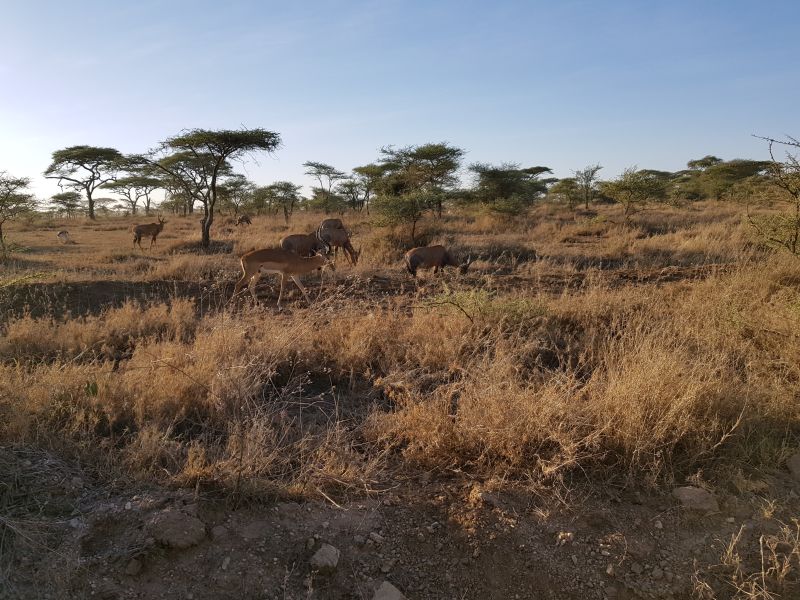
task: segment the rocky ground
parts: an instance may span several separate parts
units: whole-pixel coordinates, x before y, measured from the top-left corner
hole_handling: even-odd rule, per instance
[[[0,598],[208,599],[364,599],[593,598],[600,599],[718,597],[731,598],[763,569],[765,550],[774,539],[777,557],[790,567],[779,583],[781,598],[800,597],[796,584],[800,551],[792,543],[792,517],[798,515],[797,482],[789,471],[775,470],[735,493],[710,493],[689,485],[660,495],[608,490],[583,495],[574,488],[566,501],[528,491],[493,491],[463,480],[422,477],[387,492],[337,505],[330,501],[284,502],[238,508],[188,491],[146,488],[124,493],[98,485],[77,466],[38,452],[0,448],[0,509]],[[734,538],[734,554],[724,552]]]

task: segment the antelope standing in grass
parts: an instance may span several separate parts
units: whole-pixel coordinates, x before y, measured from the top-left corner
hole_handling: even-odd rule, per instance
[[[238,214],[235,224],[236,226],[245,225],[252,225],[252,222],[250,216],[246,214],[240,214],[239,216]]]
[[[324,219],[318,228],[317,233],[317,238],[334,250],[334,263],[337,257],[339,248],[342,248],[345,255],[352,265],[356,265],[361,252],[354,249],[350,241],[350,236],[340,219]]]
[[[404,255],[404,260],[407,268],[411,275],[416,277],[417,268],[433,268],[435,274],[446,266],[450,266],[457,267],[460,274],[465,274],[472,262],[471,255],[463,262],[457,261],[451,253],[443,246],[439,245],[424,247],[417,247],[410,250]]]
[[[152,223],[148,224],[136,225],[133,228],[134,239],[133,240],[134,246],[138,245],[140,249],[142,249],[141,240],[143,236],[149,236],[151,240],[149,248],[150,250],[156,242],[157,237],[162,230],[166,222],[160,215],[158,218],[158,223]]]
[[[280,246],[282,249],[292,251],[303,257],[310,257],[321,252],[326,254],[330,251],[330,247],[319,239],[315,233],[310,234],[293,234],[283,237],[280,241]]]
[[[259,303],[255,293],[255,287],[262,273],[272,273],[280,275],[280,288],[277,305],[279,311],[286,276],[291,278],[300,290],[309,306],[311,302],[305,289],[300,281],[299,277],[316,269],[321,270],[326,267],[336,270],[334,265],[325,255],[317,254],[309,258],[302,257],[294,252],[280,248],[272,248],[251,251],[241,256],[241,263],[243,274],[236,284],[232,298],[236,297],[246,284],[255,302]]]

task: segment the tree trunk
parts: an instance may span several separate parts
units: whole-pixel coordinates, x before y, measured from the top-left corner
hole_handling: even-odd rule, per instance
[[[4,257],[6,256],[6,248],[4,236],[2,228],[3,224],[3,221],[0,221],[0,248]]]
[[[88,207],[88,217],[92,220],[96,220],[94,202],[91,191],[88,188],[86,191],[87,195]]]
[[[205,216],[201,222],[202,238],[202,244],[203,248],[208,249],[211,243],[210,232],[210,228],[213,220],[209,216]]]

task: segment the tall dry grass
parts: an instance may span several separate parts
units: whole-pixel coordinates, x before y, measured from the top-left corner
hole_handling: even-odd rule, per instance
[[[403,248],[402,233],[371,228],[366,218],[352,223],[365,258],[357,267],[341,266],[333,281],[314,291],[319,299],[308,309],[300,299],[285,314],[240,302],[201,311],[195,298],[178,296],[148,303],[133,302],[80,315],[18,316],[5,322],[0,340],[0,442],[53,447],[117,476],[216,486],[241,493],[310,494],[370,490],[395,469],[458,469],[467,475],[542,482],[575,474],[606,483],[644,482],[654,486],[705,471],[708,477],[734,464],[776,465],[798,444],[800,431],[800,264],[793,258],[760,250],[730,207],[705,206],[701,212],[666,209],[646,215],[632,228],[624,228],[599,214],[590,218],[545,208],[511,224],[481,215],[448,216],[431,231],[432,239],[478,257],[472,274],[410,281],[396,261]],[[288,231],[281,223],[256,219],[252,228],[227,233],[233,253],[203,255],[190,252],[190,228],[150,255],[106,249],[97,265],[98,277],[138,277],[143,284],[172,278],[216,285],[236,278],[236,253],[275,242]],[[311,230],[318,216],[299,217],[291,231]]]

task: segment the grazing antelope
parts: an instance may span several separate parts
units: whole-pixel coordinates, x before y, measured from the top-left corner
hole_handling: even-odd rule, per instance
[[[309,258],[302,257],[291,251],[280,248],[271,248],[251,251],[241,257],[243,276],[237,281],[232,298],[236,297],[243,287],[247,284],[254,301],[259,303],[255,293],[255,287],[262,273],[272,273],[280,275],[280,288],[277,305],[279,311],[284,285],[284,281],[287,276],[292,279],[302,293],[309,306],[311,302],[306,291],[298,277],[317,269],[321,270],[326,267],[336,270],[334,265],[325,255],[317,254]]]
[[[438,245],[425,247],[417,247],[410,250],[404,255],[404,260],[407,268],[411,275],[415,277],[418,268],[433,268],[435,274],[446,266],[458,267],[460,275],[466,273],[472,261],[471,256],[463,263],[458,262],[448,250],[444,246]]]
[[[338,255],[338,249],[342,248],[349,262],[354,266],[356,265],[361,252],[354,249],[351,243],[349,234],[340,219],[325,219],[319,226],[317,232],[317,238],[334,250],[334,263]]]
[[[325,254],[329,253],[330,247],[318,238],[313,232],[312,234],[293,234],[283,237],[280,241],[280,247],[285,250],[292,251],[301,256],[306,257],[310,257],[321,252]]]
[[[57,232],[57,237],[63,244],[67,244],[70,243],[71,239],[68,231],[64,230]]]
[[[235,224],[236,226],[245,225],[252,225],[251,219],[249,215],[245,214],[240,214],[239,216],[238,214]]]
[[[151,237],[150,250],[156,242],[156,238],[163,229],[164,225],[166,222],[160,215],[158,218],[158,223],[152,223],[148,224],[136,225],[133,227],[134,239],[133,238],[134,247],[138,244],[140,249],[142,249],[141,244],[141,240],[143,236],[147,236]]]

